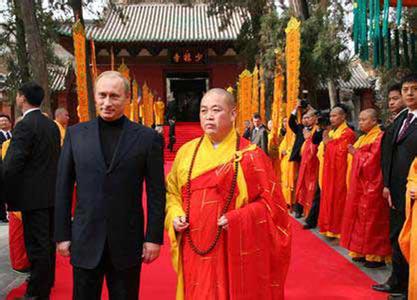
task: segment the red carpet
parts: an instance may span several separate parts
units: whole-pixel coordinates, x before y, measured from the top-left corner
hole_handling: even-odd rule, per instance
[[[306,299],[313,300],[372,300],[387,299],[387,294],[373,292],[370,287],[374,282],[364,273],[353,264],[335,251],[309,231],[302,230],[298,222],[292,220],[293,230],[293,248],[290,268],[286,286],[286,300],[302,300]],[[169,251],[169,242],[167,241],[162,249],[161,256],[157,261],[149,265],[144,265],[141,278],[141,286],[140,299],[165,300],[175,299],[176,277],[171,265]],[[72,278],[71,266],[65,258],[57,257],[56,283],[51,296],[51,300],[71,300]],[[26,287],[22,285],[8,295],[7,299],[22,296]],[[107,291],[103,288],[103,299],[107,299]],[[167,171],[172,164],[167,163]]]
[[[200,126],[200,123],[196,122],[176,122],[176,142],[174,146],[174,152],[171,153],[165,146],[164,155],[165,161],[169,162],[174,160],[176,152],[183,144],[189,141],[202,135],[203,132]],[[169,126],[164,126],[164,135],[165,145],[168,145],[169,141]]]

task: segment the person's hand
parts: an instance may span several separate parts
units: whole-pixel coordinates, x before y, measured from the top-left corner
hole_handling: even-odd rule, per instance
[[[286,151],[287,150],[283,150],[282,152],[281,150],[281,155],[285,156],[287,154]]]
[[[62,241],[57,243],[57,252],[62,256],[66,257],[70,256],[70,251],[71,241]]]
[[[393,205],[391,196],[389,188],[385,187],[383,189],[383,196],[386,200],[387,199],[389,207],[392,209],[395,209],[395,206]]]
[[[153,243],[149,242],[145,242],[143,245],[143,249],[142,260],[143,262],[148,264],[153,262],[153,261],[159,257],[160,251],[160,247],[162,247],[158,244]]]
[[[352,155],[354,155],[356,151],[356,150],[353,145],[349,144],[348,147],[348,152]]]
[[[173,221],[173,224],[175,231],[179,232],[183,232],[185,229],[189,227],[189,223],[186,222],[186,217],[184,216],[178,216],[180,217],[175,217]]]
[[[221,216],[218,220],[218,226],[220,226],[224,228],[222,229],[226,229],[228,225],[228,220],[224,214],[223,216]]]
[[[323,131],[323,142],[326,146],[327,144],[327,143],[331,141],[331,139],[329,135],[329,129],[328,131],[327,129]]]

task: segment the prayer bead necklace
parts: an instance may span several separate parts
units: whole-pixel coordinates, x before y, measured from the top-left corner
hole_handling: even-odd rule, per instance
[[[191,236],[190,225],[185,231],[185,235],[186,239],[189,243],[192,251],[198,255],[203,256],[211,252],[215,247],[220,238],[223,227],[219,225],[217,230],[216,235],[212,243],[206,249],[202,250],[196,245]],[[189,170],[187,179],[186,194],[187,198],[186,213],[187,222],[190,222],[190,213],[191,191],[191,178],[194,165],[197,154],[200,147],[204,138],[204,134],[199,141],[193,154]],[[233,198],[235,191],[237,183],[238,168],[239,164],[238,160],[235,160],[234,173],[232,181],[230,190],[227,198],[226,203],[220,215],[223,216],[228,210]],[[237,133],[236,152],[239,151],[240,143],[240,138]]]

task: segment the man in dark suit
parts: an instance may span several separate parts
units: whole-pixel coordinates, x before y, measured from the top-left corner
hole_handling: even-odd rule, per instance
[[[104,276],[106,280],[110,299],[138,299],[141,262],[150,263],[159,256],[160,246],[163,242],[163,231],[165,200],[163,161],[163,152],[158,134],[153,130],[130,121],[123,115],[125,106],[130,102],[130,84],[119,72],[109,71],[103,73],[97,78],[95,86],[95,101],[99,117],[88,122],[75,125],[68,128],[58,168],[55,236],[58,251],[61,255],[70,256],[74,276],[73,299],[101,299],[101,293]],[[147,205],[147,221],[146,232],[144,236],[144,213],[142,205],[142,194],[144,179],[146,183]],[[73,222],[71,218],[71,206],[74,182],[77,186],[77,197]]]
[[[252,144],[256,144],[259,147],[267,154],[268,154],[268,132],[266,127],[262,124],[262,120],[260,114],[256,112],[253,116],[253,126],[251,134],[251,139],[250,139]]]
[[[405,221],[405,199],[407,178],[411,164],[417,154],[417,74],[412,74],[403,78],[401,85],[401,91],[402,97],[407,109],[401,113],[395,120],[392,126],[387,130],[385,138],[391,143],[384,143],[382,147],[382,152],[385,157],[382,161],[382,168],[384,180],[384,196],[387,200],[391,208],[390,215],[390,237],[393,249],[393,267],[391,275],[386,283],[372,286],[375,290],[392,293],[398,293],[391,295],[390,299],[406,299],[408,284],[408,275],[409,271],[407,263],[401,252],[398,242],[398,237]]]
[[[0,148],[5,141],[8,140],[12,137],[11,129],[12,127],[12,123],[10,118],[11,117],[6,114],[0,113]],[[3,194],[0,194],[0,222],[7,223],[8,223],[6,208],[4,196]]]
[[[54,122],[42,114],[39,108],[44,96],[44,92],[41,86],[33,82],[29,82],[22,85],[17,94],[16,105],[23,111],[23,118],[15,127],[12,139],[3,163],[6,198],[9,211],[21,211],[25,244],[29,260],[31,264],[30,276],[25,295],[23,299],[49,299],[50,290],[54,283],[55,257],[55,245],[53,241],[53,230],[56,174],[60,150],[60,137],[58,128]]]

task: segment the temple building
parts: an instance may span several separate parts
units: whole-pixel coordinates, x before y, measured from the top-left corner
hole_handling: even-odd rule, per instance
[[[123,63],[129,68],[131,79],[135,79],[141,87],[145,82],[156,97],[166,101],[175,101],[177,109],[177,121],[198,121],[199,104],[204,92],[213,87],[226,88],[236,82],[240,73],[245,67],[240,61],[235,44],[244,20],[242,12],[238,10],[232,15],[229,26],[221,30],[221,19],[216,16],[208,16],[208,4],[196,4],[191,7],[182,4],[166,3],[144,3],[129,5],[118,5],[116,9],[110,10],[105,18],[99,23],[86,23],[86,38],[94,41],[98,72],[111,69],[113,59],[115,70]],[[70,23],[60,28],[60,43],[64,48],[73,53],[72,31]]]

